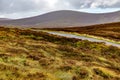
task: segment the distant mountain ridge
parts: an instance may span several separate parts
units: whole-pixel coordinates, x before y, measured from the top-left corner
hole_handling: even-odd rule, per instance
[[[12,20],[13,19],[5,18],[0,18],[0,21],[8,20]]]
[[[0,20],[0,24],[3,25],[10,25],[25,26],[31,26],[43,28],[43,27],[45,28],[49,28],[53,27],[51,28],[57,27],[57,28],[61,27],[65,27],[80,26],[84,26],[91,25],[100,24],[109,23],[116,22],[120,22],[120,11],[108,13],[99,13],[101,14],[95,13],[89,13],[74,11],[66,10],[62,10],[60,11],[56,11],[52,12],[37,16],[33,17],[20,19],[12,20],[6,20],[8,21],[2,20],[4,21]]]

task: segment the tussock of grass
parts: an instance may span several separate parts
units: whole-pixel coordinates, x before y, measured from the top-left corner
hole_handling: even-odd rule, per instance
[[[114,78],[118,78],[118,74],[117,76],[114,71],[109,70],[105,68],[98,67],[97,69],[97,67],[93,69],[95,73],[96,74],[103,77],[104,78],[109,79]]]

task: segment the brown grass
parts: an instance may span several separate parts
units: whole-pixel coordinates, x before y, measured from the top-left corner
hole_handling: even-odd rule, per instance
[[[120,23],[119,22],[117,23],[112,23],[106,24],[94,25],[90,26],[78,27],[64,28],[51,28],[46,30],[50,30],[63,31],[72,32],[76,32],[82,34],[87,34],[91,35],[98,36],[106,38],[115,40],[120,41]]]
[[[87,41],[83,41],[78,39],[74,39],[57,36],[42,32],[37,32],[29,30],[23,30],[15,28],[8,28],[0,27],[0,35],[4,38],[0,39],[0,79],[3,80],[54,80],[91,80],[89,79],[98,80],[119,80],[120,78],[120,62],[119,64],[120,58],[120,49],[116,47],[110,46],[106,46],[105,44],[101,43],[96,43]],[[107,72],[103,71],[106,70]]]

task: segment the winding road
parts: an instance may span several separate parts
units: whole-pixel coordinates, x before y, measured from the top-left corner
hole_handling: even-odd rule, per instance
[[[55,31],[44,31],[42,30],[43,32],[46,32],[50,34],[53,34],[53,35],[63,36],[63,37],[67,37],[67,38],[76,38],[76,39],[87,40],[92,42],[104,42],[106,45],[111,45],[116,47],[119,47],[120,48],[120,44],[119,43],[113,43],[113,42],[110,42],[105,40],[96,39],[96,38],[90,38],[90,37],[86,37],[86,36],[79,36],[74,34],[70,34],[70,33],[61,33],[61,32],[55,32]],[[34,31],[38,31],[38,30],[34,30]],[[40,31],[40,30],[39,31]]]

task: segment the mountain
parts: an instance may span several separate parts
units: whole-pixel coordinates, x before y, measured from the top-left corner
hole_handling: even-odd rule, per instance
[[[0,22],[1,25],[10,25],[25,26],[29,26],[44,27],[63,27],[78,26],[84,26],[89,25],[100,24],[107,23],[116,22],[120,22],[120,11],[108,13],[99,13],[101,14],[95,13],[89,13],[74,11],[66,10],[62,10],[60,11],[56,11],[52,12],[37,16],[28,18],[20,19],[13,20],[1,21]]]
[[[7,18],[0,18],[0,21],[8,20],[12,20],[11,19]]]

